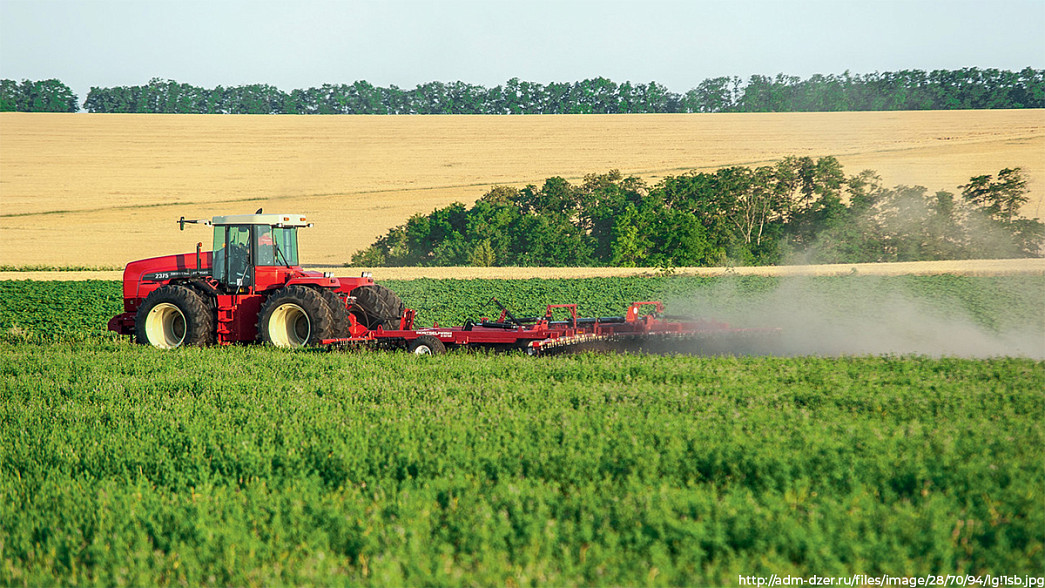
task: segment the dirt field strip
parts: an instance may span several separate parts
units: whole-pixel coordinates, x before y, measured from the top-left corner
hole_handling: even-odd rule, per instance
[[[751,275],[776,277],[862,275],[886,276],[907,275],[935,275],[944,274],[977,276],[1031,274],[1045,275],[1045,259],[1006,259],[1002,260],[970,260],[950,261],[780,266],[738,267],[702,267],[676,268],[669,274],[657,268],[623,268],[609,267],[575,268],[519,267],[409,267],[375,268],[317,267],[307,269],[330,272],[337,276],[355,276],[364,271],[372,272],[376,280],[410,280],[423,278],[442,279],[495,279],[636,277],[673,275],[684,276],[708,276]],[[122,280],[122,271],[33,271],[29,272],[0,272],[0,280],[77,281],[84,280]]]
[[[1045,274],[1045,259],[1009,259],[1005,260],[975,260],[916,262],[742,267],[696,267],[674,268],[669,274],[657,268],[628,268],[606,267],[582,268],[515,267],[487,268],[457,267],[423,268],[412,267],[398,268],[316,268],[320,271],[329,271],[341,276],[356,276],[359,271],[371,271],[376,280],[386,279],[405,280],[422,278],[493,279],[566,278],[653,276],[699,276],[718,277],[731,275],[780,277],[862,275],[888,276],[907,275],[936,275],[945,274],[978,276],[1028,274]]]
[[[0,114],[0,263],[11,265],[120,265],[134,259],[193,249],[197,241],[210,241],[206,230],[172,231],[178,217],[198,218],[264,209],[307,214],[316,225],[301,237],[310,262],[337,265],[410,216],[458,201],[471,203],[495,184],[523,186],[557,175],[573,180],[614,169],[655,182],[664,176],[731,165],[760,165],[791,155],[837,156],[851,175],[868,168],[878,171],[886,185],[906,184],[954,192],[973,175],[995,174],[1004,167],[1023,167],[1032,199],[1023,213],[1045,217],[1045,110],[976,111],[656,115],[466,116],[300,116]]]

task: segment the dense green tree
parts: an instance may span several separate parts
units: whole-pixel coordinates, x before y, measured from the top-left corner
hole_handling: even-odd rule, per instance
[[[0,112],[10,112],[17,111],[20,94],[18,84],[13,80],[3,78],[0,82]]]
[[[38,81],[24,80],[20,83],[4,78],[0,83],[0,111],[37,112],[77,112],[79,109],[77,97],[68,86],[56,79]]]
[[[991,244],[998,248],[1011,250],[1011,254],[1024,256],[1038,254],[1045,239],[1045,225],[1034,219],[1021,218],[1018,209],[1028,201],[1026,182],[1020,167],[1002,169],[994,180],[991,175],[982,175],[971,178],[969,183],[959,187],[966,202],[976,207],[979,234],[986,235]],[[998,243],[1004,243],[1005,247],[1000,247]],[[986,249],[992,249],[989,244]]]
[[[628,203],[614,215],[614,221],[610,231],[611,237],[610,249],[611,253],[610,265],[621,267],[637,266],[645,262],[650,254],[653,244],[650,238],[649,228],[652,224],[648,209],[644,207],[642,212],[632,204]]]
[[[740,79],[735,77],[719,77],[704,80],[695,88],[687,92],[683,100],[684,109],[689,112],[702,112],[706,113],[727,112],[734,108],[737,100],[737,89],[740,85]]]
[[[488,267],[496,265],[496,253],[489,239],[483,239],[476,244],[472,249],[468,258],[468,265],[480,267]]]
[[[960,186],[963,198],[972,203],[979,206],[994,219],[1002,222],[1011,223],[1018,214],[1020,207],[1029,201],[1026,192],[1026,182],[1022,175],[1021,167],[1004,169],[999,172],[997,180],[993,180],[991,175],[982,175],[971,178],[968,184]]]
[[[725,252],[715,250],[708,241],[706,228],[697,218],[682,211],[661,207],[650,234],[653,246],[644,264],[661,267],[716,265],[724,261]]]

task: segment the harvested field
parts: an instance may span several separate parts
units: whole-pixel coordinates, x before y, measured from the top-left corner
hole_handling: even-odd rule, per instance
[[[556,174],[576,181],[585,174],[616,169],[654,182],[663,176],[736,164],[757,165],[790,155],[837,156],[851,175],[866,167],[878,171],[887,185],[906,184],[953,191],[972,176],[1020,165],[1025,170],[1032,199],[1023,213],[1041,218],[1045,215],[1045,110],[669,115],[489,116],[240,116],[37,114],[3,113],[0,117],[0,265],[120,265],[134,259],[192,249],[197,241],[209,242],[209,233],[197,228],[178,233],[173,222],[182,215],[192,218],[264,209],[306,213],[317,226],[301,236],[306,262],[336,265],[414,213],[425,213],[454,201],[470,203],[494,185],[526,185]]]

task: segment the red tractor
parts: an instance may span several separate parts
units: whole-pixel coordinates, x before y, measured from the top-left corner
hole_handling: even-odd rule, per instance
[[[392,290],[376,284],[367,273],[355,279],[306,270],[299,267],[297,229],[311,226],[302,215],[262,214],[261,210],[251,215],[221,216],[208,220],[179,220],[182,230],[187,223],[213,226],[213,251],[203,252],[200,242],[195,254],[181,254],[129,262],[123,278],[124,312],[109,320],[108,330],[136,337],[137,342],[161,348],[260,341],[282,347],[372,343],[422,354],[441,354],[448,348],[475,346],[497,349],[518,349],[534,355],[574,350],[623,350],[710,353],[736,353],[775,331],[763,329],[735,329],[721,322],[663,315],[663,303],[651,301],[633,302],[621,316],[581,318],[575,304],[549,304],[542,316],[518,318],[500,303],[500,318],[492,320],[484,318],[455,327],[414,328],[414,314]]]
[[[109,321],[109,330],[136,337],[138,342],[162,348],[261,341],[284,347],[299,347],[336,339],[351,339],[377,328],[410,328],[402,320],[408,316],[401,298],[388,289],[374,283],[368,274],[356,278],[334,277],[330,274],[303,270],[299,265],[297,229],[312,226],[303,215],[262,214],[260,210],[254,215],[215,216],[212,220],[179,220],[182,230],[187,223],[213,226],[213,251],[203,252],[199,243],[195,254],[180,254],[135,261],[127,264],[123,278],[124,312]]]

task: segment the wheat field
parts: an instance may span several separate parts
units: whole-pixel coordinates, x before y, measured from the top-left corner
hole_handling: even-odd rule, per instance
[[[1022,212],[1042,219],[1045,214],[1045,110],[647,115],[461,116],[248,116],[212,115],[0,114],[0,265],[118,266],[134,259],[193,250],[198,240],[209,246],[210,235],[205,229],[191,226],[179,233],[175,220],[255,211],[305,213],[316,226],[302,233],[302,262],[337,266],[392,227],[454,201],[471,203],[495,185],[525,186],[558,175],[577,182],[586,174],[616,169],[654,183],[665,176],[732,165],[761,165],[791,155],[836,156],[849,174],[874,168],[888,186],[904,184],[954,192],[972,176],[1018,166],[1025,169],[1031,200]]]

